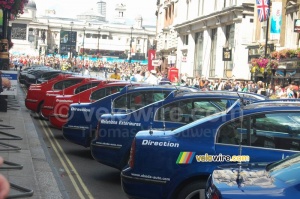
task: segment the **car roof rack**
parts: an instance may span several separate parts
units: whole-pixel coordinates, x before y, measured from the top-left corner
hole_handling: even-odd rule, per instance
[[[244,97],[256,99],[260,99],[260,100],[264,101],[266,97],[265,96],[251,93],[241,92],[222,91],[196,91],[198,92],[182,93],[177,93],[179,94],[175,96],[177,97],[184,96],[203,95],[221,95],[234,96],[239,97],[239,95],[242,95]]]
[[[147,88],[145,87],[154,88],[162,89],[165,88],[176,88],[174,89],[178,88],[178,87],[171,85],[155,85],[143,83],[141,84],[135,83],[131,83],[131,84],[123,88],[128,91],[128,90],[132,90],[140,87]]]
[[[300,106],[300,99],[279,99],[277,100],[273,100],[257,101],[250,104],[246,105],[244,109],[251,109],[265,107],[274,107],[287,106],[291,106],[295,107],[296,106]]]

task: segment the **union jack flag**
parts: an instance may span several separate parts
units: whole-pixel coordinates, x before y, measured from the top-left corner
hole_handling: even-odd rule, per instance
[[[258,13],[258,18],[260,22],[266,21],[268,18],[270,14],[270,10],[269,3],[270,5],[270,0],[256,0]]]

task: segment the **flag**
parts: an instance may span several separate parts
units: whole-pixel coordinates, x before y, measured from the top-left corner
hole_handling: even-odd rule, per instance
[[[270,5],[270,0],[256,0],[258,13],[258,18],[260,22],[266,21],[268,18],[270,14],[270,10],[269,3]]]

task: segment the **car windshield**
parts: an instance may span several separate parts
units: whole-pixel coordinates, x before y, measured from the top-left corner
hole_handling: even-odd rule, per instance
[[[291,156],[278,162],[276,162],[267,166],[266,169],[269,172],[270,176],[280,180],[288,184],[299,184],[300,182],[300,153],[297,154],[292,156]]]

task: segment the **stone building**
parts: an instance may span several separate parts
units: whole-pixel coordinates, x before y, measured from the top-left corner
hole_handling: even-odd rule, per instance
[[[254,55],[259,56],[264,55],[264,48],[266,40],[266,29],[267,23],[258,21],[256,2],[255,0],[218,0],[212,1],[198,0],[194,1],[188,0],[157,0],[157,9],[156,13],[157,17],[156,37],[157,47],[157,56],[163,60],[163,67],[168,67],[175,66],[179,69],[180,73],[185,73],[190,77],[198,76],[212,79],[221,78],[250,79],[249,60],[253,52],[259,52]],[[282,31],[276,33],[271,32],[271,24],[268,31],[267,51],[286,48],[297,48],[299,45],[299,33],[294,33],[294,20],[299,18],[299,0],[272,0],[271,9],[271,16],[273,10],[280,14],[281,21],[276,23]],[[272,15],[269,19],[270,25],[272,22]],[[227,55],[230,55],[229,59],[224,59]]]
[[[34,1],[30,0],[24,10],[24,14],[15,20],[10,22],[12,42],[14,43],[11,53],[19,53],[35,55],[46,55],[56,53],[66,56],[83,55],[98,55],[108,57],[117,57],[129,59],[130,43],[132,44],[131,56],[139,55],[139,58],[146,59],[148,50],[155,39],[155,27],[142,24],[142,17],[138,16],[135,21],[135,24],[129,24],[125,18],[126,6],[120,7],[120,5],[116,5],[115,14],[115,20],[111,22],[106,21],[106,16],[102,15],[107,13],[101,10],[102,14],[95,11],[89,11],[78,14],[76,19],[59,17],[55,15],[55,10],[47,10],[43,16],[37,16],[37,8]]]

